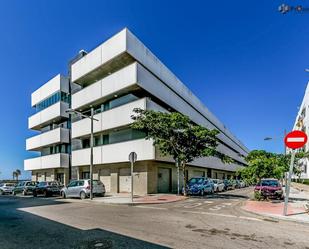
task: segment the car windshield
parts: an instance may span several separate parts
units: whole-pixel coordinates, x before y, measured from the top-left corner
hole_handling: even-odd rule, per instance
[[[40,186],[45,186],[49,183],[45,182],[41,182],[37,185]]]
[[[261,183],[262,187],[263,186],[278,187],[279,186],[279,182],[275,180],[263,180]]]
[[[14,185],[13,183],[7,183],[6,186],[11,187],[15,186]]]
[[[190,179],[188,183],[190,184],[188,185],[197,184],[201,184],[205,181],[204,180],[203,178],[194,178]]]
[[[34,182],[28,182],[27,181],[26,186],[35,186],[37,184]]]

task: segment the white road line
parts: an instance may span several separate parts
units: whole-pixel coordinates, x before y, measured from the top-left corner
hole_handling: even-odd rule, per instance
[[[212,201],[204,201],[205,204],[212,204],[214,202]]]
[[[233,204],[231,203],[222,203],[222,205],[226,205],[229,206]]]
[[[134,206],[138,208],[150,209],[163,210],[167,210],[167,208],[158,207],[146,206]]]
[[[256,218],[250,217],[238,216],[226,214],[222,214],[206,212],[190,211],[181,211],[184,212],[198,214],[202,214],[206,215],[215,216],[225,217],[232,218],[243,219],[248,220],[259,221],[263,221],[263,220]]]
[[[195,203],[193,204],[189,204],[184,206],[184,208],[194,208],[202,205],[202,203]]]

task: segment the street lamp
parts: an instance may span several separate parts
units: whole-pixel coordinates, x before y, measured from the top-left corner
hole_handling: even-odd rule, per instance
[[[76,114],[83,117],[88,118],[91,120],[91,130],[90,147],[90,198],[92,201],[93,197],[93,139],[93,121],[99,121],[99,120],[94,118],[94,109],[91,105],[91,115],[86,115],[81,112],[77,111],[73,109],[70,109],[66,110],[66,113],[71,114],[75,113]]]

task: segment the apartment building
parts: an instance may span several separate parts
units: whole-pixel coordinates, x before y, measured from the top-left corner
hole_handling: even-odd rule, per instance
[[[307,85],[303,99],[300,107],[299,108],[296,118],[294,123],[293,130],[300,130],[304,132],[308,135],[309,119],[309,83],[307,83]],[[302,173],[300,174],[300,178],[303,179],[309,179],[309,172],[308,165],[309,167],[309,162],[308,158],[303,158],[300,162],[298,166],[301,171],[302,169]],[[308,152],[309,148],[307,143],[305,146],[298,150],[299,151]],[[299,176],[293,174],[293,178],[299,178]]]
[[[25,170],[31,170],[33,179],[58,179],[62,177],[66,183],[69,178],[90,178],[90,119],[75,115],[68,116],[65,110],[69,107],[85,114],[90,114],[90,109],[94,108],[95,115],[94,128],[94,179],[100,179],[105,185],[108,192],[114,193],[131,191],[131,185],[130,166],[128,160],[128,154],[134,150],[137,154],[137,160],[134,170],[134,193],[141,194],[163,192],[174,192],[177,188],[177,173],[172,159],[168,157],[163,157],[158,149],[154,147],[151,140],[145,140],[145,133],[130,128],[132,111],[136,107],[158,111],[176,111],[187,115],[195,123],[211,129],[218,129],[220,142],[218,150],[234,159],[236,163],[230,164],[224,164],[219,159],[212,157],[198,159],[191,163],[185,173],[187,179],[196,176],[206,176],[214,178],[227,178],[232,177],[237,169],[246,165],[244,158],[249,151],[202,103],[150,50],[127,29],[124,29],[88,53],[83,53],[78,60],[71,63],[69,80],[62,76],[57,76],[32,94],[32,106],[37,108],[38,112],[29,118],[29,128],[40,131],[40,134],[27,140],[27,150],[36,150],[42,152],[39,157],[25,160]],[[48,99],[57,92],[61,97],[49,103]],[[61,99],[62,94],[67,97],[68,102]]]

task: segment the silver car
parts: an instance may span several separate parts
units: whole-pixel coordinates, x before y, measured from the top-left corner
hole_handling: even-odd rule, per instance
[[[81,180],[74,180],[69,183],[66,187],[62,188],[60,193],[63,198],[72,197],[77,197],[83,199],[84,199],[90,196],[90,180],[88,179],[85,179]],[[93,180],[93,194],[99,196],[104,196],[105,194],[105,187],[103,183],[101,181],[97,180]]]
[[[12,192],[15,186],[15,184],[11,183],[1,183],[0,186],[0,195],[8,194],[12,194]]]

